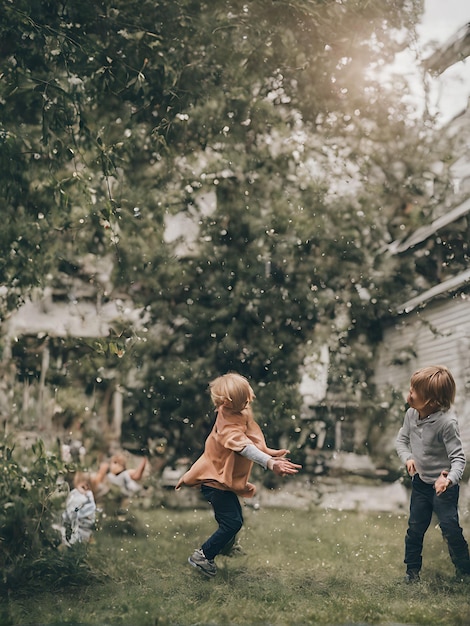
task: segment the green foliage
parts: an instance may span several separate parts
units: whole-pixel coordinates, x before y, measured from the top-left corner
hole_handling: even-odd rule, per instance
[[[0,566],[2,574],[0,589],[2,594],[13,590],[58,587],[62,585],[77,584],[90,576],[90,571],[85,559],[86,555],[84,546],[79,546],[68,552],[59,552],[60,534],[53,527],[54,523],[60,522],[60,512],[65,502],[64,477],[66,469],[62,461],[46,451],[42,440],[32,445],[30,454],[24,454],[22,462],[15,460],[15,446],[5,442],[0,445],[0,461],[2,468],[2,480],[0,484]]]
[[[207,425],[207,383],[212,377],[234,368],[260,385],[258,413],[277,437],[292,431],[291,416],[299,413],[300,400],[294,391],[305,355],[327,341],[332,355],[331,388],[347,395],[368,384],[363,337],[377,339],[377,320],[387,313],[398,286],[405,299],[411,275],[404,277],[381,251],[403,221],[402,210],[419,187],[431,130],[411,118],[403,97],[407,85],[387,86],[370,71],[391,61],[396,51],[411,41],[422,6],[421,0],[374,3],[367,1],[216,2],[130,0],[60,2],[6,1],[0,9],[0,44],[2,56],[0,147],[0,185],[4,191],[4,222],[0,231],[0,279],[9,286],[7,310],[34,286],[59,292],[74,303],[81,293],[101,304],[121,298],[141,310],[141,324],[118,323],[108,338],[76,341],[69,367],[60,370],[61,383],[107,394],[115,383],[125,389],[124,435],[144,445],[148,437],[165,436],[177,455],[193,451]],[[168,237],[168,221],[185,218],[188,230],[177,240]],[[215,197],[214,210],[205,209],[202,197]],[[399,155],[408,155],[404,168],[394,167]]]

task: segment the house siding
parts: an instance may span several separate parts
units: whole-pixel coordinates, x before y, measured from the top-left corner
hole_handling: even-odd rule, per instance
[[[441,364],[447,366],[453,374],[456,382],[457,390],[456,399],[454,407],[458,413],[461,432],[468,458],[470,459],[470,296],[463,294],[430,303],[426,307],[400,316],[393,325],[385,329],[383,340],[379,348],[374,380],[378,393],[392,390],[402,394],[405,399],[409,386],[410,375],[418,368],[434,364]]]
[[[418,368],[433,364],[445,364],[453,373],[457,388],[455,407],[459,420],[462,438],[470,466],[470,267],[468,261],[468,231],[470,220],[470,105],[436,134],[436,144],[429,157],[432,186],[427,212],[431,211],[430,222],[408,234],[405,239],[393,242],[390,247],[391,254],[418,258],[423,252],[422,245],[431,244],[428,249],[441,269],[440,280],[423,275],[426,284],[421,293],[406,302],[397,302],[394,320],[383,328],[383,341],[379,346],[374,371],[378,407],[389,411],[388,427],[386,441],[392,440],[397,423],[396,411],[401,408],[393,402],[390,391],[403,397],[403,411],[411,374]],[[470,25],[466,24],[445,44],[424,62],[425,69],[439,75],[451,66],[464,60],[470,53]],[[455,254],[443,266],[437,244],[448,240]],[[442,186],[439,179],[442,173],[448,175],[453,188]],[[451,160],[441,158],[445,154],[449,155]]]

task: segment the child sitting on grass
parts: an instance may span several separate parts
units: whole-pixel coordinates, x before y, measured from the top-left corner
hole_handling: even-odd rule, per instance
[[[217,569],[213,559],[232,543],[243,523],[242,511],[238,496],[251,497],[255,494],[255,486],[248,482],[254,462],[280,476],[296,474],[301,466],[293,463],[284,456],[290,452],[285,449],[275,450],[267,447],[263,433],[254,419],[250,405],[255,396],[247,379],[237,373],[229,373],[215,379],[210,384],[211,397],[217,412],[215,423],[205,443],[204,453],[179,480],[176,489],[180,489],[183,485],[200,487],[203,496],[212,505],[219,528],[188,559],[189,563],[207,576],[215,576]]]
[[[407,569],[405,581],[411,583],[419,581],[422,564],[422,552],[424,536],[430,524],[433,512],[437,514],[442,534],[447,543],[450,556],[458,577],[470,575],[470,561],[468,545],[460,526],[458,513],[459,485],[466,463],[459,432],[457,418],[450,408],[454,401],[456,389],[454,378],[445,366],[429,366],[416,371],[412,376],[407,402],[410,408],[406,412],[403,425],[396,440],[396,450],[412,479],[412,488],[408,528],[405,540],[405,562]]]
[[[90,484],[90,478],[88,474],[83,472],[77,472],[74,477],[74,489],[70,492],[66,501],[66,506],[62,516],[64,527],[64,544],[70,546],[76,543],[81,543],[90,541],[95,524],[96,506],[92,490]]]

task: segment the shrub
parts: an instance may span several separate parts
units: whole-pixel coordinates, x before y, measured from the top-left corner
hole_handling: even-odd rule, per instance
[[[47,452],[42,441],[38,441],[32,447],[27,460],[24,465],[14,459],[14,445],[7,443],[0,444],[0,462],[2,466],[2,481],[0,481],[0,568],[1,572],[0,591],[4,593],[12,589],[42,587],[79,580],[86,566],[86,551],[82,545],[73,550],[64,552],[58,550],[61,540],[60,534],[54,527],[54,523],[59,519],[65,498],[65,483],[63,478],[68,467],[56,456]]]

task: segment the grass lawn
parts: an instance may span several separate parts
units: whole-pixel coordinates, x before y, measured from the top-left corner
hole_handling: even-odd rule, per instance
[[[406,516],[315,510],[307,512],[263,508],[257,511],[244,507],[245,525],[240,534],[240,542],[246,555],[216,558],[219,570],[215,578],[209,580],[187,564],[187,557],[216,528],[210,509],[138,511],[138,530],[135,534],[115,535],[102,531],[95,532],[95,543],[89,547],[89,559],[94,569],[103,573],[103,581],[89,586],[26,595],[14,594],[0,604],[0,624],[4,626],[68,624],[144,626],[214,624],[279,625],[324,624],[381,624],[470,625],[470,583],[457,582],[439,530],[432,525],[426,536],[422,582],[411,586],[403,584],[403,542],[406,529]],[[469,519],[467,514],[462,520],[466,537],[470,537]]]

